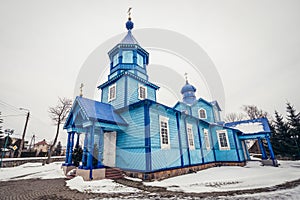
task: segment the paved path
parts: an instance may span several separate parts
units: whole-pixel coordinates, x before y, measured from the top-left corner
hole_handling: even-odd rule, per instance
[[[197,199],[201,198],[208,199],[228,199],[224,196],[241,195],[246,193],[253,194],[263,192],[268,192],[282,190],[280,189],[294,188],[300,184],[300,179],[287,183],[282,184],[272,187],[250,190],[222,192],[204,193],[192,193],[172,192],[168,191],[164,188],[145,186],[142,183],[123,179],[115,181],[121,184],[137,188],[143,191],[130,194],[101,194],[81,193],[75,190],[70,190],[66,185],[65,179],[25,179],[27,180],[5,181],[0,182],[0,200],[68,200],[97,199],[154,199],[161,199],[159,200],[168,199]],[[244,199],[257,199],[249,197]],[[282,195],[277,197],[282,199]],[[245,198],[237,198],[241,200]],[[230,199],[233,197],[227,197]],[[287,199],[293,199],[292,197]]]
[[[46,180],[38,179],[25,179],[27,180],[8,181],[4,181],[0,182],[0,200],[40,200],[44,199],[57,200],[63,200],[72,199],[76,200],[83,199],[88,199],[96,197],[94,194],[82,193],[68,189],[65,185],[65,179],[50,179]]]

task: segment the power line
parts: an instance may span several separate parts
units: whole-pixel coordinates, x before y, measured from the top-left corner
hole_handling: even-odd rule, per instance
[[[19,112],[20,112],[19,108],[10,104],[5,102],[2,100],[0,100],[0,104],[4,105],[5,106],[9,107],[13,110]]]
[[[25,116],[25,114],[18,114],[14,115],[5,115],[0,117],[7,117],[20,116]]]

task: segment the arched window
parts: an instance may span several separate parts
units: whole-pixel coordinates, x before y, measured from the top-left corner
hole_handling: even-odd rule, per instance
[[[201,108],[199,110],[199,118],[202,119],[206,119],[207,118],[206,111],[205,109]]]

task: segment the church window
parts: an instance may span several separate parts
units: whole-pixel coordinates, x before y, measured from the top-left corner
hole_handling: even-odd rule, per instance
[[[115,99],[116,97],[116,84],[112,84],[114,85],[109,86],[108,101],[109,102]]]
[[[117,54],[113,56],[113,67],[117,65],[118,63],[118,54]]]
[[[206,149],[209,150],[210,148],[210,142],[209,137],[209,133],[207,129],[204,129],[204,138]]]
[[[227,131],[225,130],[219,130],[218,132],[217,130],[218,137],[219,149],[222,150],[229,150],[230,148]]]
[[[195,148],[194,143],[194,139],[192,126],[191,124],[187,124],[187,132],[188,140],[189,148],[192,150],[196,149]]]
[[[206,119],[207,118],[206,111],[205,109],[201,108],[199,110],[199,118],[202,119]]]
[[[168,120],[170,119],[167,118],[162,116],[161,115],[159,119],[160,123],[160,132],[161,148],[164,149],[169,149],[170,147],[169,130]]]
[[[146,99],[147,97],[147,88],[145,86],[141,85],[139,85],[138,94],[139,99],[142,100]]]
[[[133,52],[131,51],[123,51],[122,54],[123,59],[123,63],[133,63]]]
[[[137,64],[141,67],[143,67],[143,56],[139,54],[137,54]]]

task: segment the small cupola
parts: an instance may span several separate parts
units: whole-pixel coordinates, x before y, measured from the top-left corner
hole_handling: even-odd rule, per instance
[[[181,92],[181,93],[183,96],[183,102],[190,105],[194,103],[196,101],[196,97],[195,95],[196,89],[193,85],[189,84],[187,76],[187,74],[185,74],[186,78],[186,84],[182,87]]]

